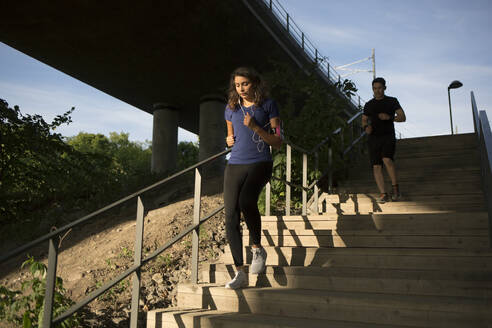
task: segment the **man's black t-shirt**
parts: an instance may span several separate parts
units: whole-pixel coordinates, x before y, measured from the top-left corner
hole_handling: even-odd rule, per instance
[[[374,98],[369,101],[365,104],[363,114],[369,117],[371,121],[372,129],[372,135],[378,136],[387,135],[395,136],[394,123],[395,111],[401,108],[397,98],[386,96],[385,95],[383,99],[377,100]],[[378,116],[379,113],[384,113],[388,114],[392,118],[389,120],[380,120]]]

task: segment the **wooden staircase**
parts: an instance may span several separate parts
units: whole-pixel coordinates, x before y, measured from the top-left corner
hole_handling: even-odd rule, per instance
[[[403,197],[402,201],[379,204],[375,202],[376,188],[367,159],[352,169],[346,182],[335,195],[321,194],[318,206],[322,212],[304,216],[262,217],[262,242],[268,254],[266,273],[258,275],[249,274],[249,288],[234,290],[224,289],[224,284],[234,276],[233,259],[228,249],[219,263],[206,265],[202,273],[202,284],[182,284],[178,286],[178,308],[149,311],[147,318],[147,327],[444,327],[492,327],[492,254],[489,237],[489,221],[481,189],[479,160],[474,134],[432,137],[398,140],[396,160]],[[250,248],[243,252],[248,264],[251,260]],[[249,244],[248,232],[244,231],[244,245]]]

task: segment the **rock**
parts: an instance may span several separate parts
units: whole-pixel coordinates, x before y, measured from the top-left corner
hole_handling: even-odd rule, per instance
[[[74,272],[69,274],[68,274],[65,279],[68,282],[76,281],[82,279],[84,276],[84,274],[80,272]]]
[[[163,277],[161,273],[157,273],[153,275],[151,279],[153,281],[157,284],[159,284],[163,283],[164,280]]]

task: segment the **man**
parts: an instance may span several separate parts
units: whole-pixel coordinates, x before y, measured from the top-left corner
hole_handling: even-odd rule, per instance
[[[371,163],[375,180],[380,192],[380,195],[377,200],[380,203],[384,203],[390,200],[390,197],[385,190],[384,180],[382,167],[383,163],[391,180],[392,188],[391,200],[396,201],[401,197],[396,175],[396,171],[393,158],[394,157],[396,140],[394,126],[394,122],[405,122],[406,116],[397,99],[385,95],[386,83],[383,78],[379,77],[373,80],[372,85],[374,98],[367,102],[364,107],[364,112],[362,116],[362,126],[368,137],[368,145]]]

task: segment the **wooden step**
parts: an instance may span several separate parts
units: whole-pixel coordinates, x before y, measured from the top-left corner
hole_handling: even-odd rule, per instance
[[[410,159],[417,161],[424,159],[433,159],[439,162],[442,158],[449,158],[452,160],[457,160],[458,162],[463,160],[468,161],[479,161],[479,153],[477,148],[462,148],[450,150],[444,150],[440,149],[432,150],[424,150],[418,149],[412,150],[398,149],[398,146],[395,151],[395,155],[394,157],[395,161],[400,161]]]
[[[272,328],[287,327],[310,328],[330,327],[331,328],[409,328],[409,326],[395,325],[387,325],[326,320],[320,320],[309,318],[300,318],[281,316],[228,312],[215,310],[195,309],[168,308],[150,311],[147,314],[147,328],[156,328],[160,327],[167,328],[227,328],[231,327],[236,328]]]
[[[294,266],[287,267],[267,266],[265,272],[259,275],[249,273],[249,287],[281,287],[311,289],[321,289],[334,291],[390,293],[408,295],[430,295],[476,297],[492,297],[492,271],[470,271],[436,270],[389,269],[328,267],[302,266],[298,267]],[[235,270],[233,265],[219,264],[207,264],[202,272],[202,282],[219,284],[224,285],[235,277]]]
[[[446,210],[477,211],[485,211],[484,199],[475,195],[414,195],[406,196],[403,192],[401,201],[395,202],[389,202],[382,204],[377,203],[378,194],[364,194],[330,195],[322,193],[319,198],[318,204],[320,212],[346,214],[360,213],[365,214],[373,212],[394,213],[422,213]]]
[[[453,169],[472,170],[480,168],[480,162],[478,157],[472,154],[467,154],[467,156],[450,156],[446,155],[439,156],[439,155],[420,157],[419,158],[412,156],[402,158],[395,155],[394,159],[397,171],[404,170],[417,172],[421,170],[429,170],[438,168],[443,169]],[[360,164],[356,168],[365,171],[372,168],[369,158],[362,158],[358,160]]]
[[[310,235],[265,235],[262,238],[262,244],[270,246],[289,246],[312,247],[353,247],[357,248],[366,247],[386,247],[390,248],[394,247],[405,248],[444,248],[483,249],[489,247],[489,239],[488,234],[460,235],[449,236],[435,235],[398,235],[396,234],[379,236],[371,234],[366,235],[349,233],[340,233],[335,234],[319,235],[314,236]],[[251,244],[248,235],[243,235],[243,243],[246,245]]]
[[[484,201],[483,197],[478,197],[475,195],[445,195],[437,194],[430,196],[420,196],[416,195],[409,199],[405,199],[395,202],[388,202],[382,205],[394,204],[392,205],[404,205],[412,203],[417,205],[420,203],[424,204],[440,202],[443,203],[462,203],[478,201],[482,202]],[[374,203],[379,196],[379,193],[358,193],[336,194],[330,194],[322,193],[320,198],[325,199],[333,203],[347,203],[349,202],[362,204],[363,203]]]
[[[472,184],[446,183],[432,184],[434,183],[418,184],[399,182],[399,189],[401,194],[405,196],[403,199],[411,200],[419,196],[426,196],[426,197],[438,195],[458,195],[474,197],[480,199],[484,197],[481,188],[481,183],[477,182]],[[345,192],[361,194],[371,194],[378,190],[377,186],[375,182],[368,182],[364,183],[358,181],[354,183],[340,185],[336,188],[337,192],[341,193]],[[385,184],[385,189],[388,193],[392,191],[391,183],[388,180]]]
[[[187,307],[216,309],[222,311],[284,316],[289,317],[324,319],[379,324],[398,324],[422,327],[445,327],[482,326],[486,323],[492,322],[492,306],[488,299],[478,298],[461,298],[441,296],[407,295],[400,295],[376,293],[348,292],[335,292],[323,290],[316,290],[281,288],[247,288],[236,290],[227,289],[221,286],[206,284],[193,285],[189,284],[179,284],[178,289],[178,303],[182,306]]]
[[[416,181],[426,182],[425,180],[445,181],[448,180],[453,181],[457,179],[461,179],[465,181],[469,179],[481,179],[480,167],[467,169],[459,168],[448,168],[444,169],[436,167],[432,167],[425,170],[412,170],[396,166],[399,181],[407,181],[411,182]],[[360,179],[373,180],[373,171],[369,164],[360,167],[350,168],[348,175],[348,181],[356,181]],[[385,179],[389,179],[386,173],[386,169],[384,175]]]
[[[461,230],[488,230],[488,216],[486,212],[440,214],[377,214],[359,215],[307,216],[271,217],[262,216],[262,230],[332,230],[355,231],[359,230],[366,231],[372,231],[379,234],[394,231],[408,232],[413,234],[430,232],[434,233],[451,234]]]
[[[482,270],[492,271],[492,250],[488,249],[480,250],[454,249],[392,248],[327,248],[305,247],[276,247],[264,246],[267,253],[267,265],[276,266],[307,266],[330,267],[363,268],[389,269],[444,270],[471,270],[475,271]],[[228,246],[219,261],[228,264],[233,264],[233,260]],[[251,263],[252,257],[250,246],[244,248],[243,253],[245,263]]]
[[[470,147],[477,147],[477,139],[475,133],[468,133],[470,134],[446,135],[425,137],[421,137],[400,139],[397,140],[397,145],[401,147],[410,147],[422,149],[423,148],[431,148],[444,149]]]
[[[391,202],[384,204],[380,204],[376,203],[372,204],[330,204],[331,203],[325,204],[321,203],[319,206],[320,213],[331,214],[341,214],[343,215],[358,214],[383,213],[388,214],[414,214],[451,212],[476,211],[484,211],[485,207],[483,203],[453,203],[443,204],[439,202],[430,203],[406,204]]]

